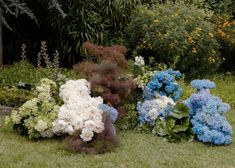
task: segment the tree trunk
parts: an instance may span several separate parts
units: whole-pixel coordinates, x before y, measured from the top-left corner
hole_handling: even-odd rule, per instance
[[[0,66],[4,65],[3,64],[3,50],[2,37],[2,23],[0,23]]]

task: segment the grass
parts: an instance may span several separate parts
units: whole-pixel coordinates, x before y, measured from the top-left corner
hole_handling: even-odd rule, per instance
[[[86,167],[111,168],[109,167],[134,168],[142,167],[147,168],[155,167],[159,168],[163,167],[178,168],[235,168],[235,137],[233,134],[233,144],[226,146],[215,146],[203,144],[195,141],[191,142],[173,143],[169,143],[166,139],[149,134],[134,133],[133,131],[119,132],[118,136],[120,140],[120,147],[115,148],[112,152],[100,155],[88,155],[71,153],[63,149],[61,140],[55,139],[36,141],[30,141],[14,133],[9,129],[4,127],[3,117],[0,117],[0,168],[17,167],[28,167],[32,168],[37,167],[77,167],[81,168]],[[226,115],[231,125],[235,128],[235,77],[222,75],[211,78],[217,84],[217,88],[212,91],[213,94],[222,98],[224,102],[226,102],[230,104],[232,108]],[[186,83],[181,83],[185,91],[183,97],[186,97],[194,91]]]

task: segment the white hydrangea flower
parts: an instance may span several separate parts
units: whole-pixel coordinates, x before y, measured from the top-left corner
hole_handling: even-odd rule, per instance
[[[13,123],[15,124],[19,124],[21,122],[21,118],[17,111],[15,110],[14,109],[11,113],[11,118]]]
[[[85,99],[89,99],[91,97],[90,94],[90,84],[87,80],[83,79],[79,79],[81,80],[70,80],[65,83],[65,84],[60,87],[60,91],[59,95],[64,102],[67,103],[71,100],[69,99],[75,99],[73,98],[79,97]]]
[[[47,122],[46,122],[42,120],[38,120],[38,121],[34,128],[35,128],[35,130],[39,131],[37,132],[42,132],[46,130],[48,127],[48,126]]]
[[[145,64],[144,58],[141,56],[136,56],[135,59],[135,63],[134,64],[138,66],[143,67]]]
[[[161,102],[164,102],[165,108],[168,104],[169,105],[175,106],[176,104],[172,98],[166,96],[162,96],[159,98],[163,101]]]
[[[65,133],[65,131],[68,125],[68,123],[63,120],[57,120],[53,122],[52,125],[52,131],[57,134],[64,133]]]
[[[87,129],[83,129],[81,134],[80,137],[85,141],[89,141],[93,139],[91,138],[95,135],[94,134],[91,130]]]
[[[90,97],[90,83],[84,79],[79,80],[70,80],[60,87],[60,92],[59,96],[61,97],[65,104],[60,107],[57,120],[53,122],[53,129],[52,129],[54,133],[59,134],[67,133],[71,135],[78,131],[82,132],[80,136],[84,141],[90,141],[94,135],[94,133],[101,133],[104,129],[104,123],[102,122],[102,118],[103,110],[99,109],[99,105],[103,103],[103,99],[100,97]]]
[[[52,86],[53,87],[57,87],[56,83],[54,81],[47,78],[42,78],[40,82],[43,84]]]
[[[68,125],[65,130],[65,132],[66,132],[70,135],[72,135],[75,131],[71,125]]]
[[[154,108],[149,111],[149,116],[150,116],[152,120],[156,120],[158,117],[160,113],[159,112],[157,108]]]

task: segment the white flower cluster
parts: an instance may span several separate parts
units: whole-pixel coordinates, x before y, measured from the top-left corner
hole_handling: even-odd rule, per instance
[[[135,59],[135,63],[134,64],[138,66],[143,67],[145,64],[144,58],[141,56],[136,56]]]
[[[170,106],[171,107],[172,107],[176,105],[174,101],[172,101],[174,100],[166,96],[158,96],[158,98],[151,101],[154,101],[152,109],[149,112],[149,116],[150,116],[152,120],[156,120],[159,116],[159,115],[163,115],[164,116],[168,114],[161,114],[162,112],[166,110],[166,108]]]
[[[55,82],[49,79],[45,78],[44,78],[42,79],[41,80],[41,85],[36,87],[37,92],[39,93],[38,95],[38,99],[42,101],[48,100],[49,101],[53,101],[53,98],[52,98],[50,93],[52,88],[56,88],[57,86]]]
[[[102,121],[102,117],[103,111],[97,107],[104,102],[101,97],[90,97],[90,83],[84,79],[79,80],[70,80],[60,87],[60,93],[59,95],[64,102],[64,105],[61,106],[58,115],[58,119],[53,122],[53,132],[60,135],[61,134],[67,133],[71,135],[78,132],[80,133],[80,137],[85,141],[90,141],[94,135],[94,133],[101,133],[104,129],[104,124]]]

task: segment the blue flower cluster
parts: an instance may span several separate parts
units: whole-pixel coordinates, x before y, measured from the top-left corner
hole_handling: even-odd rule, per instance
[[[105,104],[101,104],[99,105],[99,109],[100,109],[108,114],[109,114],[109,116],[111,120],[112,124],[113,123],[117,120],[118,114],[117,110],[114,108]]]
[[[175,81],[175,79],[179,79],[182,76],[180,72],[179,71],[175,71],[171,69],[167,69],[169,70],[159,72],[153,75],[153,76],[150,82],[147,84],[146,89],[144,92],[144,99],[147,100],[152,100],[158,94],[162,95],[160,96],[165,96],[170,97],[175,101],[177,101],[180,97],[182,94],[182,89]]]
[[[184,101],[184,103],[190,110],[190,115],[191,121],[193,128],[192,128],[198,140],[207,143],[212,143],[218,145],[227,144],[231,143],[232,139],[232,128],[231,126],[223,115],[223,113],[229,111],[230,107],[228,104],[222,102],[217,96],[211,95],[209,89],[215,87],[214,83],[208,80],[195,80],[191,82],[191,85],[197,89],[197,92],[189,98]]]
[[[210,81],[211,80],[204,80],[206,79],[202,80],[196,79],[198,80],[194,80],[191,82],[191,86],[199,90],[204,89],[208,89],[215,88],[215,83]]]
[[[163,107],[159,101],[157,100],[147,100],[142,103],[140,102],[137,103],[138,119],[141,124],[147,123],[151,125],[155,125],[155,120],[159,117],[164,117],[164,118],[171,114],[172,111],[174,106],[169,103],[167,106],[168,107]]]

